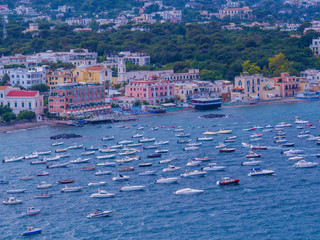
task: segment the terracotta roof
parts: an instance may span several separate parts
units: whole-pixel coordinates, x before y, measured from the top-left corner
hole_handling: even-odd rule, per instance
[[[13,90],[15,91],[11,91],[5,96],[8,97],[35,97],[37,95],[38,91],[25,91]]]
[[[91,71],[101,71],[105,69],[105,67],[99,66],[94,66],[86,68],[86,70]]]
[[[8,86],[0,86],[0,90],[5,90],[7,87]]]

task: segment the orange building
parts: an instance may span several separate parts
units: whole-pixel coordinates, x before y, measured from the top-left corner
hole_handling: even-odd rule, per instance
[[[290,74],[288,73],[281,73],[281,76],[279,77],[273,77],[275,86],[279,86],[280,87],[280,91],[281,97],[288,97],[293,96],[298,92],[300,91],[299,79],[295,76],[290,76]]]

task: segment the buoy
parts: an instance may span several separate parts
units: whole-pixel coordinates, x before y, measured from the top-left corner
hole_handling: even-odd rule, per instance
[[[115,214],[118,215],[118,213]]]

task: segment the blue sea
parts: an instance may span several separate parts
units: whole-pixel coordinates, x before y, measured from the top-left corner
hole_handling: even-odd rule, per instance
[[[0,205],[0,217],[1,239],[22,239],[21,234],[29,226],[39,227],[43,229],[43,233],[31,239],[215,239],[320,239],[320,167],[312,168],[294,168],[293,163],[280,151],[289,150],[273,142],[276,132],[248,131],[242,130],[255,126],[275,125],[281,122],[290,123],[294,126],[285,128],[289,142],[296,143],[295,149],[303,149],[307,161],[320,162],[316,156],[320,151],[320,147],[315,142],[296,137],[302,129],[296,129],[295,117],[312,122],[316,129],[304,126],[304,130],[309,130],[312,135],[316,136],[320,134],[320,106],[318,102],[283,105],[273,105],[230,108],[207,112],[189,111],[153,116],[142,117],[137,122],[85,126],[80,128],[74,127],[43,127],[35,129],[1,134],[0,159],[6,157],[21,156],[37,151],[55,150],[49,137],[61,133],[74,133],[82,135],[82,138],[64,140],[63,148],[77,143],[88,147],[92,146],[113,145],[122,140],[140,140],[131,138],[136,132],[143,133],[145,137],[155,137],[157,141],[169,140],[171,144],[160,147],[170,151],[160,158],[148,159],[147,155],[155,150],[144,150],[139,146],[141,160],[111,168],[97,165],[97,170],[113,170],[112,175],[95,176],[93,171],[81,171],[81,167],[92,166],[103,161],[91,156],[91,163],[70,165],[66,168],[48,169],[51,175],[39,178],[35,175],[47,169],[45,165],[30,165],[30,160],[13,163],[0,163],[0,178],[8,180],[9,184],[0,185],[1,202],[14,195],[6,194],[7,189],[16,189],[25,188],[27,192],[13,196],[23,200],[23,204],[10,206]],[[252,133],[263,133],[262,140],[251,144],[267,145],[269,150],[259,150],[262,169],[273,169],[276,173],[271,176],[249,177],[250,166],[241,166],[249,149],[242,146],[242,142],[248,143]],[[209,163],[204,161],[201,166],[187,167],[187,163],[191,158],[211,156],[218,165],[226,166],[226,170],[219,172],[208,172],[204,178],[183,178],[176,184],[154,184],[155,180],[161,177],[178,176],[187,171],[199,170]],[[213,141],[204,142],[198,151],[183,152],[184,144],[177,144],[178,138],[173,130],[180,126],[194,142],[207,130],[217,131],[221,128],[234,130],[231,135],[221,135],[213,136]],[[119,173],[118,168],[134,166],[136,171],[122,173],[130,176],[129,185],[146,185],[146,190],[137,192],[120,192],[119,188],[126,183],[116,182],[110,180]],[[113,198],[99,199],[90,198],[90,194],[98,192],[98,187],[88,187],[89,182],[106,181],[107,185],[99,187],[117,195]],[[237,149],[232,153],[219,153],[215,146],[228,136],[237,136],[236,141],[228,145]],[[54,184],[48,191],[54,195],[49,199],[34,199],[34,195],[43,193],[35,187],[43,181]],[[62,185],[57,182],[66,179],[75,179],[71,186],[83,186],[83,191],[76,193],[61,193]],[[168,164],[158,164],[159,160],[169,157],[178,157],[169,164],[182,167],[179,171],[167,173],[162,171]],[[240,178],[240,185],[219,187],[216,183],[221,177]],[[177,189],[190,188],[206,190],[204,194],[186,196],[173,194]],[[92,219],[85,217],[96,209],[114,211],[111,217]],[[35,207],[43,210],[39,215],[27,217],[21,215],[29,207]],[[72,155],[69,159],[60,159],[59,163],[79,158],[84,149],[67,151]],[[227,118],[205,119],[199,117],[209,113],[225,114]],[[138,172],[156,170],[157,176],[138,176]],[[140,162],[152,162],[153,166],[145,168],[137,167]],[[115,140],[102,142],[101,138],[106,135],[115,136]],[[20,178],[27,175],[34,176],[33,180],[21,182]],[[153,131],[149,130],[154,126],[159,126],[159,130]],[[140,126],[144,126],[144,130],[136,130]],[[126,128],[118,127],[127,124]],[[171,126],[171,131],[165,131]]]

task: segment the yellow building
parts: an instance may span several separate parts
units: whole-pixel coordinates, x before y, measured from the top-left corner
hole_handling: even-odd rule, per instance
[[[193,95],[198,93],[199,91],[199,86],[197,84],[193,83],[178,83],[180,84],[175,84],[175,95],[185,102],[187,98],[193,96]]]
[[[47,70],[46,75],[46,85],[49,86],[54,86],[60,84],[70,83],[77,82],[77,77],[73,76],[71,72],[66,70],[58,70],[54,71],[50,70]]]
[[[271,100],[280,99],[280,90],[279,86],[274,86],[274,79],[265,77],[260,74],[251,75],[245,74],[240,76],[235,77],[234,88],[231,94],[231,98],[233,102],[243,102],[255,100]]]
[[[96,83],[103,84],[107,81],[111,82],[112,80],[112,70],[103,66],[99,65],[94,65],[96,66],[89,66],[91,67],[85,66],[80,66],[76,68],[73,72],[73,76],[77,77],[77,81],[79,82],[90,83]]]

